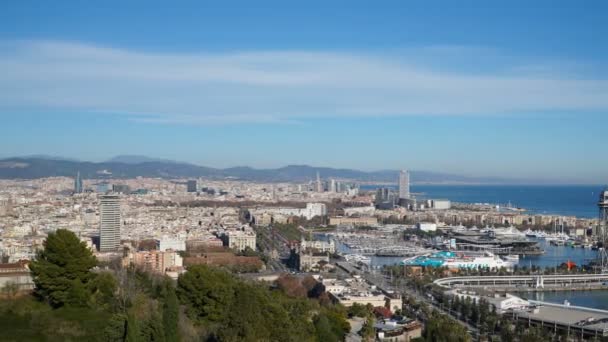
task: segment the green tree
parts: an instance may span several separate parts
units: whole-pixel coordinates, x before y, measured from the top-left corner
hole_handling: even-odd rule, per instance
[[[150,316],[143,324],[140,328],[140,340],[148,342],[165,342],[165,336],[161,319],[157,312],[152,312]]]
[[[175,342],[179,341],[178,323],[179,319],[179,305],[175,289],[168,280],[165,284],[165,296],[163,304],[163,312],[162,317],[165,336],[167,342]]]
[[[368,316],[370,312],[369,313],[368,307],[362,304],[358,303],[353,303],[353,305],[349,307],[347,311],[349,316],[359,317],[363,318]]]
[[[65,229],[60,229],[53,233],[50,233],[44,243],[44,249],[38,252],[36,259],[30,263],[30,267],[36,287],[36,295],[48,301],[54,308],[69,304],[81,306],[87,302],[86,288],[95,275],[90,271],[97,263],[96,258],[87,247],[85,243],[80,241],[74,233]]]
[[[426,323],[425,329],[423,335],[426,341],[441,342],[466,342],[470,341],[470,336],[465,328],[454,320],[446,316],[440,314],[434,313]]]
[[[107,326],[104,330],[103,337],[104,341],[113,342],[123,342],[126,337],[126,329],[127,319],[126,315],[122,314],[114,314],[110,319]]]
[[[199,323],[220,323],[225,317],[227,308],[231,307],[235,296],[234,285],[235,281],[230,274],[222,270],[202,265],[197,265],[189,268],[188,272],[179,276],[178,280],[177,293],[180,302],[186,305],[187,311],[190,318]]]
[[[361,330],[361,332],[362,340],[367,342],[372,341],[374,341],[375,337],[375,332],[374,325],[375,321],[373,315],[369,314]]]
[[[321,314],[316,316],[314,320],[315,332],[316,337],[317,341],[338,342],[342,340],[333,332],[330,321],[326,315]]]
[[[501,341],[506,342],[510,342],[514,341],[515,337],[511,322],[510,323],[509,319],[504,316],[503,317],[500,322],[500,333]]]
[[[117,282],[114,276],[109,272],[99,272],[96,276],[89,284],[89,290],[92,295],[91,300],[94,306],[99,307],[111,308],[115,302],[115,295],[117,288]]]

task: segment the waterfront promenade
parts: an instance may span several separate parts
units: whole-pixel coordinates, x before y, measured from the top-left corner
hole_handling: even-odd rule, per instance
[[[608,272],[601,274],[584,274],[562,275],[526,275],[504,276],[463,276],[443,278],[435,280],[433,284],[446,288],[458,287],[491,289],[497,291],[548,291],[571,290],[583,290],[608,289]]]

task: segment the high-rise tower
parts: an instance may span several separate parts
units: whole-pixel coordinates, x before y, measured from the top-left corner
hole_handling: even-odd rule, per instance
[[[198,188],[197,187],[197,181],[195,180],[188,180],[187,183],[187,192],[197,192]]]
[[[100,244],[99,248],[101,252],[117,251],[120,245],[121,229],[121,223],[120,200],[118,195],[112,194],[100,196]]]
[[[74,193],[81,193],[83,192],[82,183],[82,179],[79,171],[78,170],[74,183]]]
[[[405,170],[401,170],[399,176],[399,199],[410,199],[410,188],[409,175],[409,171]]]
[[[321,180],[319,171],[317,171],[316,176],[316,187],[317,192],[323,192],[323,186]]]
[[[601,241],[603,245],[599,255],[600,260],[600,264],[602,268],[602,272],[608,271],[608,252],[606,249],[608,246],[608,189],[604,189],[600,194],[598,204],[599,212],[599,216],[598,229],[597,233],[599,241]]]

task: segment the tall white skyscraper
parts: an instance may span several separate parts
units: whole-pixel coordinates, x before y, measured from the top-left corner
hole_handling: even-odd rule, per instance
[[[316,182],[316,191],[319,192],[323,192],[323,187],[320,176],[320,174],[317,170],[316,177],[317,177]]]
[[[100,251],[104,252],[117,251],[120,245],[121,229],[121,221],[120,200],[118,195],[104,195],[100,196]]]
[[[399,176],[399,199],[408,199],[410,198],[410,194],[409,171],[405,170],[401,170]]]

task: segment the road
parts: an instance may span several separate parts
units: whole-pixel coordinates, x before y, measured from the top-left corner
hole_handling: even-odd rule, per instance
[[[466,329],[467,329],[474,338],[478,335],[478,329],[472,325],[459,319],[446,310],[442,308],[435,303],[433,298],[428,296],[431,292],[420,293],[401,283],[394,284],[397,281],[388,276],[378,272],[372,271],[373,272],[364,273],[363,275],[368,282],[384,290],[397,292],[414,298],[417,302],[423,302],[429,305],[432,309],[451,317]],[[422,320],[426,320],[425,316]]]

